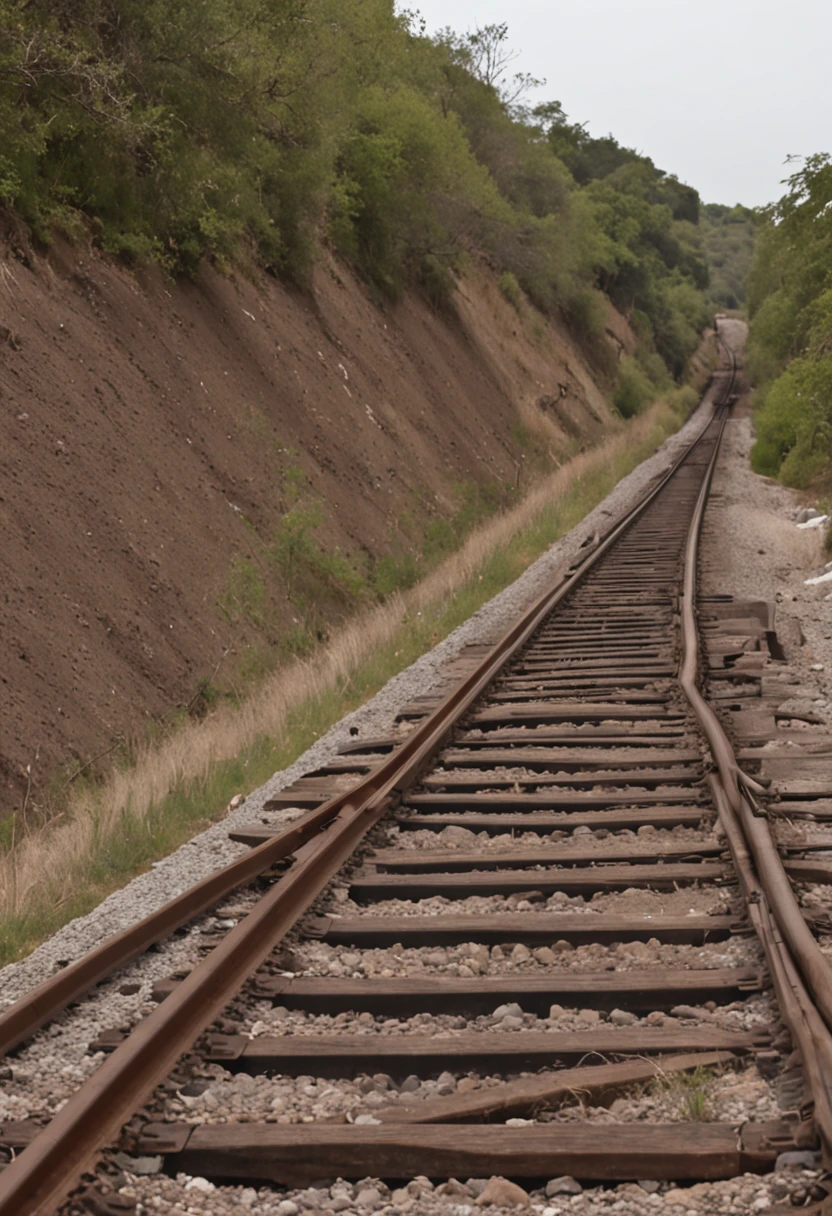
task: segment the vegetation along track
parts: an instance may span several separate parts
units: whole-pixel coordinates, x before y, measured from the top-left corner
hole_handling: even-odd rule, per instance
[[[807,922],[793,885],[829,881],[820,838],[790,837],[764,805],[771,738],[794,743],[768,713],[765,682],[783,665],[766,607],[710,598],[696,606],[697,539],[736,375],[728,346],[709,399],[715,404],[699,438],[659,484],[439,702],[406,706],[400,736],[361,742],[277,800],[309,812],[276,837],[264,823],[235,834],[253,847],[244,857],[62,972],[0,1015],[0,1046],[13,1052],[84,992],[209,908],[219,909],[191,970],[157,986],[158,1005],[133,1027],[116,1027],[91,1045],[105,1059],[42,1128],[37,1121],[0,1125],[0,1214],[130,1210],[106,1146],[164,1159],[165,1169],[220,1180],[306,1185],[325,1179],[567,1176],[585,1181],[719,1179],[769,1169],[784,1149],[819,1146],[828,1168],[832,1151],[832,991],[817,916]],[[656,1122],[639,1118],[602,1127],[564,1114],[578,1098],[599,1104],[656,1079],[743,1068],[749,1059],[781,1079],[785,1113],[775,1121]],[[307,1089],[339,1096],[350,1085],[362,1112],[338,1110],[298,1122],[283,1111],[273,1079],[308,1077]],[[798,785],[769,808],[819,821],[830,814],[823,788]],[[241,1105],[216,1113],[224,1078],[251,1077],[255,1098],[239,1119]],[[738,1002],[758,998],[770,1019],[737,1019]],[[745,743],[738,755],[722,721],[731,721]]]

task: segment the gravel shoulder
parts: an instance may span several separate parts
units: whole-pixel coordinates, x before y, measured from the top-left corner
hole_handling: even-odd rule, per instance
[[[702,591],[705,595],[730,594],[736,597],[776,603],[776,629],[788,661],[801,678],[802,690],[811,689],[814,697],[827,704],[832,696],[832,602],[825,599],[832,589],[832,585],[805,586],[805,580],[822,573],[829,556],[823,549],[822,528],[803,530],[796,526],[796,513],[808,503],[806,495],[780,485],[751,471],[749,456],[754,439],[749,402],[741,400],[735,416],[727,424],[720,461],[714,477],[712,494],[706,513],[703,535]]]

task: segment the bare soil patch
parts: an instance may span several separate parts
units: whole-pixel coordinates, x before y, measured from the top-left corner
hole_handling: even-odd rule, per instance
[[[223,276],[206,266],[194,282],[133,275],[91,254],[57,247],[46,261],[10,242],[0,253],[0,335],[7,329],[14,339],[0,344],[0,515],[4,629],[0,635],[0,812],[20,806],[32,775],[35,794],[51,776],[86,763],[121,737],[136,736],[193,700],[218,665],[230,679],[266,637],[253,620],[230,622],[220,609],[235,557],[257,567],[288,504],[286,478],[300,474],[305,492],[323,506],[318,538],[328,551],[369,556],[413,552],[429,520],[454,514],[460,486],[513,488],[532,479],[523,467],[558,457],[612,425],[598,377],[563,327],[511,308],[484,269],[460,284],[456,317],[440,316],[416,295],[382,310],[353,276],[330,259],[321,260],[307,296],[265,277]],[[277,633],[292,631],[294,608],[285,595],[277,595]]]

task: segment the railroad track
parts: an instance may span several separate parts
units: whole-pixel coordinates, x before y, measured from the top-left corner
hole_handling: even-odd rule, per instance
[[[712,416],[674,469],[504,635],[446,695],[403,708],[407,733],[352,744],[338,759],[283,793],[273,804],[308,810],[281,833],[260,822],[233,833],[251,852],[57,975],[0,1016],[0,1048],[12,1054],[104,979],[197,918],[201,933],[191,969],[155,985],[156,1006],[134,1025],[111,1027],[90,1045],[102,1061],[51,1120],[0,1124],[0,1147],[10,1161],[0,1176],[0,1216],[136,1209],[118,1184],[140,1158],[161,1159],[167,1173],[296,1187],[327,1183],[329,1211],[382,1206],[333,1179],[408,1181],[419,1213],[419,1178],[474,1180],[457,1194],[505,1205],[514,1193],[494,1175],[533,1187],[549,1179],[548,1202],[583,1185],[644,1180],[655,1188],[769,1172],[782,1152],[816,1150],[832,1166],[832,987],[820,941],[827,925],[794,896],[832,878],[822,826],[829,810],[823,783],[792,785],[766,815],[772,739],[796,743],[776,722],[766,684],[784,666],[765,607],[714,598],[696,602],[697,541],[736,373],[728,348],[725,367],[714,378]],[[759,1087],[761,1118],[704,1120],[696,1104],[709,1074],[727,1095],[739,1081]],[[575,1118],[576,1103],[597,1110],[617,1099],[631,1105],[618,1123]],[[673,1093],[689,1101],[691,1119],[661,1118]],[[780,1109],[773,1109],[765,1078],[780,1076]],[[815,828],[788,832],[808,814]],[[735,754],[724,724],[743,745]]]

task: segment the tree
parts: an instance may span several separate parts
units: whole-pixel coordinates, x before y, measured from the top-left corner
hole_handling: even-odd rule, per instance
[[[532,89],[545,85],[546,81],[535,77],[528,73],[518,73],[508,77],[509,66],[518,59],[520,53],[511,49],[508,40],[508,27],[506,23],[493,23],[475,29],[461,36],[448,29],[441,36],[453,50],[458,60],[474,78],[496,93],[503,105],[509,110],[518,105],[523,97]]]

